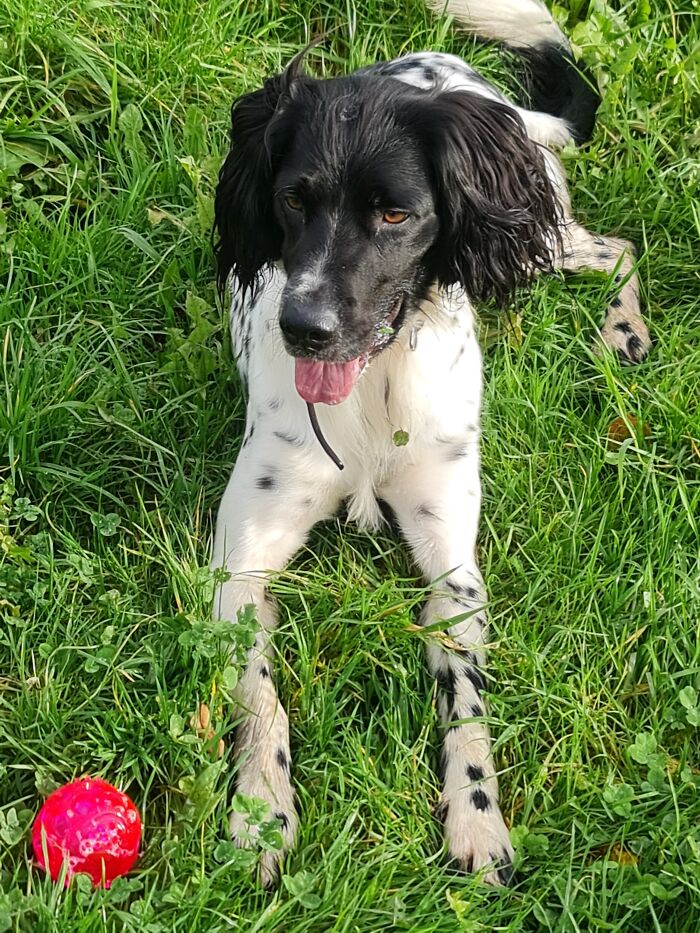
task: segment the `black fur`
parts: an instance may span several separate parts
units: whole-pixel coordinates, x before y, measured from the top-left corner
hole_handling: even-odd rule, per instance
[[[575,140],[580,144],[590,139],[593,132],[597,110],[601,100],[595,79],[590,70],[584,63],[575,60],[569,51],[554,43],[546,43],[535,48],[518,51],[526,63],[525,83],[530,106],[534,109],[565,119],[571,128]]]
[[[223,287],[231,274],[241,292],[252,290],[271,262],[282,259],[289,279],[279,315],[290,353],[332,361],[345,361],[383,349],[393,338],[391,332],[377,340],[382,323],[390,320],[396,333],[432,283],[461,284],[472,298],[507,302],[517,284],[551,264],[551,242],[557,239],[557,206],[540,151],[529,139],[518,116],[504,104],[467,91],[426,91],[374,73],[320,81],[301,74],[296,62],[286,72],[268,80],[263,88],[240,98],[232,108],[231,149],[221,169],[215,202],[219,286]],[[319,264],[319,256],[327,257],[318,286],[310,295],[300,295],[301,284]],[[406,222],[390,224],[382,219],[390,208],[409,212]]]
[[[549,236],[558,241],[558,211],[552,186],[546,174],[541,153],[528,137],[520,118],[507,105],[467,92],[455,91],[437,95],[423,114],[423,144],[433,164],[437,208],[440,219],[440,234],[428,262],[441,284],[461,283],[472,299],[494,299],[501,304],[507,303],[517,285],[529,279],[536,270],[550,270],[552,260]]]
[[[231,111],[230,150],[220,170],[215,199],[215,227],[220,237],[215,248],[218,286],[223,291],[232,271],[242,294],[253,288],[262,269],[280,254],[282,234],[274,219],[271,187],[279,157],[285,150],[288,140],[274,130],[284,131],[287,127],[273,119],[289,92],[290,86],[298,77],[298,65],[295,59],[284,72],[266,80],[263,87],[234,101]]]

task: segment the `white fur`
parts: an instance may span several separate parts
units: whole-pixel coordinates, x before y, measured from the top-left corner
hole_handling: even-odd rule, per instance
[[[269,676],[261,676],[262,666],[269,670],[269,634],[276,624],[275,611],[264,598],[264,572],[283,569],[317,521],[332,515],[345,500],[350,518],[372,528],[381,520],[376,499],[384,499],[393,509],[427,582],[439,581],[422,617],[426,626],[444,618],[450,638],[482,658],[484,592],[474,553],[480,506],[478,439],[481,389],[481,360],[471,308],[460,288],[443,295],[435,291],[388,349],[370,364],[348,399],[335,407],[316,406],[323,434],[346,465],[342,473],[330,460],[312,433],[305,404],[294,389],[294,362],[284,349],[276,319],[285,274],[277,270],[254,306],[232,317],[234,345],[241,345],[241,332],[250,326],[247,372],[250,391],[246,435],[252,435],[241,451],[219,511],[212,565],[226,567],[233,576],[220,587],[215,611],[234,622],[239,608],[254,602],[262,630],[236,694],[244,716],[237,743],[239,759],[238,791],[267,800],[271,816],[280,811],[288,817],[285,845],[292,843],[295,827],[289,769],[278,766],[279,749],[289,758],[288,723]],[[486,724],[475,720],[471,707],[478,703],[483,717],[483,701],[467,677],[462,676],[455,692],[455,709],[470,722],[450,727],[446,737],[449,759],[442,801],[453,809],[444,824],[451,855],[477,869],[511,853],[507,832],[496,804],[497,789]],[[470,806],[471,788],[464,771],[469,763],[482,766],[492,802],[487,812]],[[451,665],[450,655],[437,645],[429,653],[429,663],[436,676]],[[447,594],[445,580],[474,589],[475,598]],[[276,867],[268,853],[262,867],[264,880],[270,881]],[[409,435],[407,444],[398,447],[393,437],[399,429]],[[234,836],[240,840],[240,817],[233,817]],[[469,610],[481,614],[479,622],[461,617]]]
[[[514,48],[522,48],[551,43],[568,48],[568,41],[554,21],[547,7],[538,0],[427,0],[429,6],[437,13],[451,15],[465,28],[483,38],[497,40]]]
[[[277,267],[252,306],[235,300],[231,310],[231,332],[236,361],[249,389],[246,435],[218,514],[212,566],[226,568],[231,576],[218,590],[214,613],[234,623],[241,608],[253,603],[261,628],[236,692],[241,718],[236,741],[239,792],[266,800],[269,816],[281,819],[285,851],[293,844],[297,825],[290,771],[288,720],[274,688],[269,638],[278,616],[265,590],[266,574],[283,569],[318,521],[332,516],[345,501],[349,518],[370,529],[382,521],[377,499],[389,503],[426,581],[433,590],[420,619],[426,627],[442,622],[451,645],[436,637],[427,650],[428,665],[437,683],[438,710],[445,730],[443,791],[439,805],[448,851],[463,870],[484,870],[487,882],[504,882],[512,853],[508,832],[497,803],[498,790],[482,696],[486,597],[474,550],[480,509],[479,422],[481,395],[481,358],[470,304],[461,288],[432,293],[401,329],[394,342],[371,362],[347,399],[336,407],[315,406],[323,435],[346,465],[342,473],[322,449],[310,426],[307,407],[295,390],[293,359],[285,351],[277,321],[285,273]],[[565,270],[598,269],[613,275],[621,288],[612,303],[601,337],[626,359],[639,359],[650,345],[649,336],[639,312],[639,292],[629,244],[589,233],[573,221],[563,170],[554,153],[544,149],[545,164],[560,199],[562,243],[554,259]],[[565,123],[557,118],[517,108],[457,57],[426,53],[369,68],[427,88],[435,79],[451,90],[464,89],[506,102],[519,113],[531,138],[544,146],[559,147],[571,137]],[[497,2],[500,34],[516,45],[521,37],[553,36],[559,32],[535,0]],[[447,9],[479,26],[495,4],[451,0]],[[266,853],[261,858],[261,877],[266,884],[274,879],[282,853]],[[232,837],[241,845],[251,843],[240,816],[231,817]],[[397,430],[409,439],[403,446],[395,443]],[[313,287],[316,271],[298,287]],[[514,29],[525,13],[528,27]]]
[[[409,54],[382,64],[368,67],[365,71],[369,73],[373,71],[391,75],[401,81],[426,90],[438,88],[445,91],[465,90],[476,95],[504,103],[517,113],[524,124],[528,134],[533,141],[543,146],[560,149],[574,138],[567,121],[547,113],[531,110],[517,106],[499,90],[459,57],[448,53],[423,52]]]

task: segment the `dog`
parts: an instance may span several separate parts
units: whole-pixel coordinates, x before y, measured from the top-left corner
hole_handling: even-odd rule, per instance
[[[616,289],[598,337],[626,362],[639,361],[651,345],[642,317],[633,248],[623,240],[591,233],[575,221],[557,148],[590,138],[600,97],[586,67],[575,61],[567,40],[540,0],[447,0],[444,9],[463,29],[518,52],[529,79],[529,106],[517,106],[457,56],[427,52],[369,66],[346,77],[318,80],[304,73],[299,59],[233,104],[230,149],[221,168],[215,198],[217,280],[231,294],[231,332],[235,359],[248,393],[246,434],[218,512],[212,566],[228,572],[216,595],[214,614],[235,624],[243,608],[253,605],[260,626],[235,693],[240,712],[235,741],[238,792],[266,802],[268,817],[278,819],[284,847],[260,854],[259,873],[265,886],[275,882],[284,853],[293,845],[298,824],[292,780],[288,720],[274,684],[270,638],[278,619],[265,575],[283,570],[317,522],[331,518],[345,502],[349,519],[373,529],[382,521],[381,503],[392,511],[430,590],[420,623],[442,629],[448,638],[429,638],[426,660],[436,684],[437,708],[443,729],[441,798],[437,808],[451,865],[495,885],[510,883],[513,849],[498,803],[498,785],[485,717],[484,647],[487,633],[486,595],[475,552],[480,506],[479,463],[481,364],[473,307],[486,300],[505,304],[515,289],[543,271],[596,269],[611,276]],[[252,844],[244,815],[231,815],[232,838],[241,845]]]

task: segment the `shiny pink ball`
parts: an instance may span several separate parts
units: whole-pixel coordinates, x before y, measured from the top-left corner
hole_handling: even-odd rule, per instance
[[[35,821],[32,834],[33,850],[41,868],[47,870],[44,849],[48,858],[48,870],[53,881],[57,881],[65,860],[67,864],[66,885],[75,873],[86,873],[96,885],[103,883],[107,889],[115,878],[128,872],[137,860],[141,831],[141,820],[138,810],[130,798],[102,779],[88,777],[75,781],[56,790],[47,798]]]

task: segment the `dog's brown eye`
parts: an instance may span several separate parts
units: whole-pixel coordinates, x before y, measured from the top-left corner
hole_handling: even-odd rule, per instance
[[[286,205],[290,210],[295,211],[301,211],[303,208],[303,204],[300,198],[293,194],[289,194],[284,197],[284,201]]]
[[[404,222],[409,216],[408,212],[397,210],[387,210],[382,214],[382,219],[385,223],[392,224],[399,224]]]

